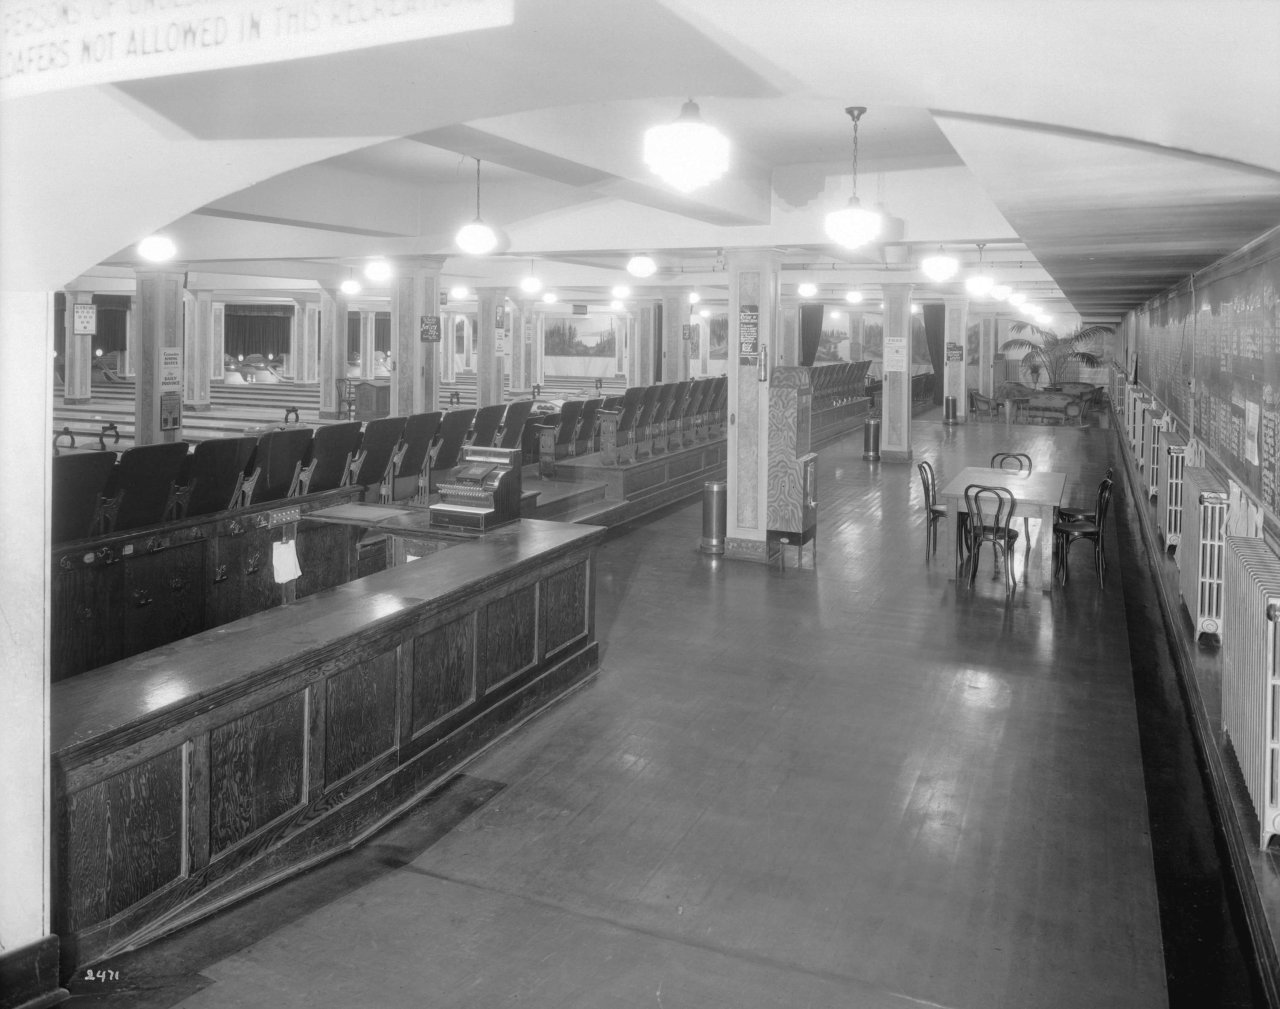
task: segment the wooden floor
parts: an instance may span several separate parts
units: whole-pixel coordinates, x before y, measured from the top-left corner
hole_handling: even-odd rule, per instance
[[[121,970],[120,979],[72,985],[83,1005],[215,1007],[681,1007],[857,1007],[1138,1009],[1167,1004],[1164,958],[1123,598],[1114,541],[1110,582],[1099,591],[1088,547],[1078,547],[1068,588],[1006,595],[986,558],[974,589],[956,587],[945,552],[926,564],[920,486],[914,466],[864,463],[860,432],[820,451],[817,566],[773,568],[699,555],[700,507],[686,504],[614,532],[599,553],[598,627],[603,657],[598,678],[469,765],[443,792],[357,852],[190,931],[100,967]],[[915,423],[914,454],[932,461],[941,479],[1000,450],[1029,452],[1038,467],[1067,472],[1068,497],[1084,504],[1114,454],[1109,430]]]

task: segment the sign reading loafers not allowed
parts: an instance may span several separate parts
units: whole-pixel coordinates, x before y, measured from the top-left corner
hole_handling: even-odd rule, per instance
[[[295,0],[289,4],[266,0],[19,0],[3,7],[0,58],[0,96],[6,98],[67,88],[291,60],[513,24],[515,0]]]

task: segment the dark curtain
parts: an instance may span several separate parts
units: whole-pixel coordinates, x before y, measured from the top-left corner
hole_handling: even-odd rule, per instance
[[[824,306],[820,304],[800,304],[800,366],[811,367],[814,363],[821,340],[824,311]]]
[[[654,383],[662,382],[662,371],[663,357],[662,353],[663,343],[663,307],[661,302],[656,302],[654,308],[654,331],[655,335],[654,346]]]
[[[923,305],[922,310],[926,341],[930,360],[935,376],[943,376],[944,367],[945,305]],[[933,401],[935,405],[941,405],[943,401],[944,383],[940,379],[934,382]]]
[[[257,355],[277,359],[289,352],[291,318],[279,315],[237,314],[228,310],[224,318],[225,353],[235,358]]]
[[[390,312],[379,312],[375,314],[374,327],[374,350],[390,354],[391,321]],[[347,327],[347,335],[348,355],[350,360],[357,360],[360,352],[360,313],[356,311],[348,312]]]

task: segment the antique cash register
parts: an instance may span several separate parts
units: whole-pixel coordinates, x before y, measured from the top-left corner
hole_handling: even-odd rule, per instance
[[[437,485],[440,501],[429,506],[431,527],[468,531],[484,531],[520,518],[521,493],[521,450],[471,446],[464,449],[459,466]]]

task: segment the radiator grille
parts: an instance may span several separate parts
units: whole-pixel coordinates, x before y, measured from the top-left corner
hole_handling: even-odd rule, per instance
[[[1186,466],[1183,475],[1184,501],[1191,514],[1184,514],[1182,543],[1178,551],[1180,591],[1198,637],[1203,634],[1222,636],[1222,601],[1223,546],[1228,496],[1224,485],[1209,470]]]
[[[1277,619],[1280,615],[1280,560],[1261,539],[1226,537],[1226,629],[1223,640],[1222,683],[1223,726],[1234,751],[1259,820],[1259,844],[1264,849],[1272,835],[1280,833],[1280,681],[1276,665]]]
[[[1139,443],[1139,426],[1141,415],[1142,395],[1138,387],[1130,385],[1127,390],[1126,427],[1130,448],[1136,451]]]
[[[1163,453],[1163,488],[1160,498],[1160,506],[1157,510],[1158,525],[1166,550],[1177,547],[1181,541],[1183,514],[1183,474],[1186,462],[1186,440],[1175,431],[1168,429],[1161,432],[1159,439]]]
[[[1147,413],[1148,420],[1146,443],[1148,462],[1147,472],[1148,484],[1147,490],[1149,498],[1156,498],[1163,490],[1162,482],[1164,478],[1162,467],[1163,455],[1160,439],[1161,434],[1172,427],[1171,417],[1166,411],[1154,406]]]

